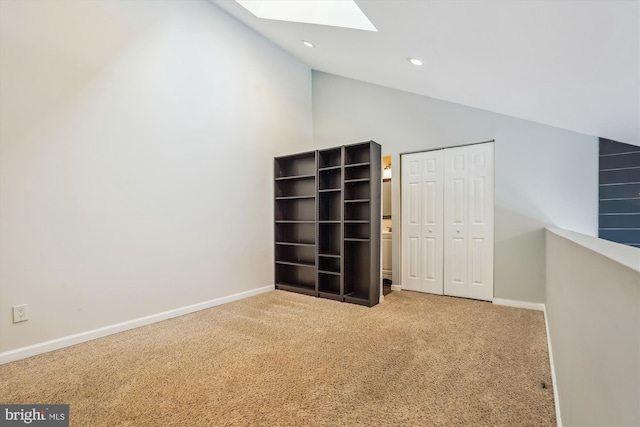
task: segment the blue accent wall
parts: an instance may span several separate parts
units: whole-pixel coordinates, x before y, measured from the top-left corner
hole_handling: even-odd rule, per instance
[[[640,248],[640,147],[605,139],[600,137],[599,150],[599,237],[608,240]]]

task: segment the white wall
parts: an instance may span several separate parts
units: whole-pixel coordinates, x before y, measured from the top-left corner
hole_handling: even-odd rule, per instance
[[[547,261],[546,310],[563,426],[640,426],[640,249],[566,231],[554,229],[546,232]]]
[[[314,71],[313,76],[313,103],[314,139],[318,148],[373,139],[381,144],[383,155],[391,154],[395,168],[392,186],[394,228],[393,239],[393,283],[400,284],[400,184],[399,177],[400,154],[491,140],[495,140],[495,273],[494,297],[499,298],[544,303],[545,264],[544,226],[552,225],[597,236],[598,190],[598,138],[451,103]]]
[[[206,0],[121,1],[5,0],[0,2],[0,352],[6,351],[273,284],[273,203],[272,167],[274,155],[312,149],[311,70]],[[12,325],[10,308],[16,304],[29,304],[30,321]]]

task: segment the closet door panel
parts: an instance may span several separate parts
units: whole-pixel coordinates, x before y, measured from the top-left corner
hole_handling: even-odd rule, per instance
[[[469,158],[465,147],[460,147],[443,150],[444,160],[444,279],[444,294],[464,297],[468,285],[468,274],[467,229],[469,188],[468,181]]]
[[[470,191],[469,198],[469,225],[468,232],[469,246],[468,250],[470,275],[466,296],[470,298],[492,301],[493,297],[494,227],[494,219],[493,143],[474,145],[467,147],[470,165],[469,172]]]
[[[421,233],[424,239],[422,270],[422,288],[424,292],[443,295],[443,254],[442,250],[443,240],[443,154],[441,150],[421,153],[424,165],[422,177],[423,199],[423,217]]]
[[[402,177],[403,195],[402,202],[403,258],[403,276],[402,285],[403,289],[439,294],[443,294],[442,270],[443,256],[442,251],[443,227],[442,152],[437,151],[402,155]]]
[[[421,229],[421,184],[420,180],[422,155],[418,154],[412,155],[403,155],[401,161],[401,171],[403,189],[402,208],[402,230],[403,234],[402,245],[403,256],[402,275],[402,287],[405,289],[419,291],[421,290],[421,242],[422,238]]]
[[[493,296],[493,143],[486,143],[444,150],[445,162],[445,194],[444,213],[445,217],[444,272],[444,294],[449,295],[491,301]]]

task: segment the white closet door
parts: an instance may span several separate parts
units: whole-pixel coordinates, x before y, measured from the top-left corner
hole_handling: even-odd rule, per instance
[[[403,289],[439,294],[443,294],[443,158],[442,150],[403,155],[401,163],[402,189],[402,284]]]
[[[444,294],[449,295],[491,301],[493,297],[493,215],[494,195],[493,172],[493,143],[486,143],[444,150],[444,279]]]

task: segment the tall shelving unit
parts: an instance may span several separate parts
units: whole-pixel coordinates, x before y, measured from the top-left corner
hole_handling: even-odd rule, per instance
[[[380,292],[381,186],[381,146],[372,141],[368,142],[275,158],[275,224],[276,288],[341,301],[370,306],[378,304]]]
[[[317,254],[316,240],[317,230],[316,202],[317,188],[316,175],[317,167],[316,152],[309,152],[295,155],[275,158],[275,277],[276,288],[317,296],[316,276]]]
[[[373,142],[344,146],[344,231],[343,246],[344,260],[344,301],[358,304],[371,306],[378,302],[380,291],[380,250],[381,228],[381,146]]]

